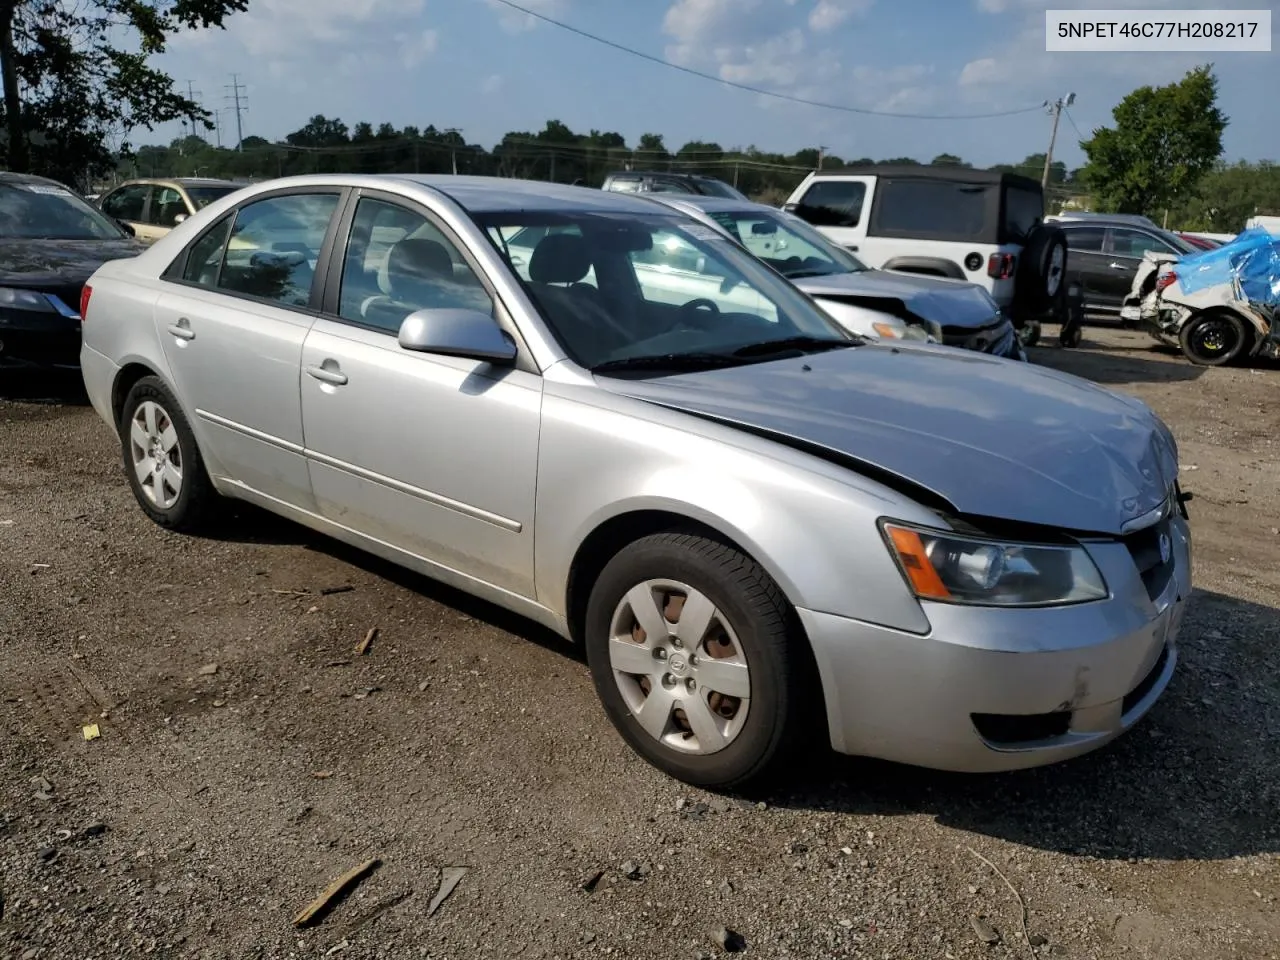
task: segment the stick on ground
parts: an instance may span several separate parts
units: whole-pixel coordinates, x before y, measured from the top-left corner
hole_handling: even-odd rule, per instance
[[[380,865],[380,859],[374,858],[364,862],[331,882],[320,895],[309,904],[294,920],[294,925],[300,928],[311,926],[321,921],[356,884]]]

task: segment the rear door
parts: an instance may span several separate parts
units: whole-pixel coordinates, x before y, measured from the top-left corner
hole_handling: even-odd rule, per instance
[[[1064,222],[1059,224],[1067,238],[1068,248],[1067,271],[1069,283],[1077,283],[1080,287],[1086,310],[1093,312],[1120,309],[1117,302],[1112,309],[1109,305],[1111,295],[1107,292],[1113,287],[1116,271],[1110,266],[1111,258],[1105,255],[1103,251],[1107,228],[1080,223]]]
[[[819,229],[836,243],[857,253],[865,241],[871,200],[877,178],[869,176],[850,176],[846,177],[827,177],[811,181],[803,193],[785,206],[787,210],[797,215]],[[879,267],[880,263],[868,261],[869,266]]]
[[[211,472],[282,503],[315,512],[304,452],[299,386],[302,346],[319,306],[320,286],[315,270],[331,234],[342,194],[341,189],[312,187],[260,195],[227,214],[195,240],[166,273],[167,289],[156,303],[155,320],[179,400],[196,429]]]

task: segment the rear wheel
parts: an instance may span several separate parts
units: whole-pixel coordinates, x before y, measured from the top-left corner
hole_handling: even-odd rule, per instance
[[[1029,233],[1018,261],[1015,277],[1015,297],[1021,310],[1043,314],[1053,308],[1062,298],[1066,288],[1067,242],[1065,233],[1059,228],[1050,224],[1040,224]]]
[[[1193,316],[1183,326],[1179,336],[1179,342],[1183,353],[1193,364],[1209,366],[1221,366],[1229,364],[1238,359],[1248,343],[1248,335],[1243,319],[1230,311],[1212,311]]]
[[[614,726],[637,753],[671,776],[703,788],[735,788],[767,779],[787,756],[810,719],[808,652],[792,611],[777,585],[759,565],[732,547],[695,535],[669,533],[649,536],[628,545],[607,564],[592,590],[586,617],[586,651],[597,692]]]
[[[217,495],[207,475],[191,428],[176,399],[159,378],[148,375],[139,380],[129,392],[123,405],[119,427],[124,462],[131,488],[141,508],[156,524],[177,531],[197,530],[207,520],[217,500]]]

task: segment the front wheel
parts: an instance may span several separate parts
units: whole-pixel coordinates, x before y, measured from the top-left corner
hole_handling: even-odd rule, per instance
[[[1194,364],[1208,366],[1221,366],[1229,364],[1238,359],[1248,343],[1248,337],[1243,320],[1236,314],[1226,311],[1215,311],[1194,316],[1185,323],[1180,332],[1179,341],[1182,352]]]
[[[199,528],[212,511],[217,495],[206,473],[193,432],[175,397],[158,377],[148,376],[139,380],[129,392],[123,405],[119,427],[124,462],[131,488],[140,507],[158,525],[177,531],[191,531]]]
[[[585,635],[586,652],[597,692],[613,725],[636,752],[672,777],[702,788],[731,789],[762,781],[776,771],[809,722],[811,680],[807,648],[792,611],[777,585],[757,563],[731,547],[697,535],[666,533],[645,537],[625,547],[605,566],[589,597]]]

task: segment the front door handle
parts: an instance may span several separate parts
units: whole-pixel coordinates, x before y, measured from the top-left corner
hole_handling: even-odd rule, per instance
[[[190,341],[195,339],[196,333],[190,329],[189,322],[186,318],[180,318],[177,322],[168,326],[167,329],[170,334],[182,340]]]
[[[1128,265],[1118,262],[1114,261],[1109,264],[1110,268],[1114,270],[1124,270],[1128,269]]]
[[[857,244],[846,244],[844,248],[852,252],[858,252],[859,248]]]
[[[305,371],[312,377],[322,382],[334,385],[345,385],[348,381],[348,377],[335,366],[323,366],[308,366]]]

